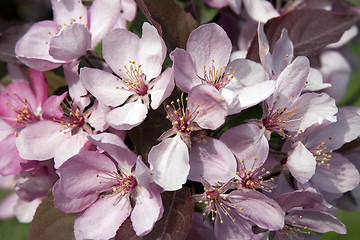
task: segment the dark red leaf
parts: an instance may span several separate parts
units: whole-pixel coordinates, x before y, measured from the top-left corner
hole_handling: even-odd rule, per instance
[[[4,62],[21,63],[15,56],[15,47],[16,43],[26,32],[30,27],[33,23],[25,23],[27,24],[18,25],[8,28],[2,32],[0,34],[0,61]]]
[[[62,240],[70,240],[75,239],[73,227],[76,214],[66,214],[55,208],[53,204],[53,197],[51,192],[42,202],[37,209],[29,230],[28,240],[47,240],[51,239]]]
[[[269,42],[271,50],[275,43],[280,37],[282,29],[285,28],[288,30],[289,36],[294,45],[295,55],[310,56],[318,54],[324,47],[331,43],[337,42],[341,38],[342,34],[360,19],[360,16],[347,16],[320,9],[306,9],[301,9],[292,11],[283,16],[269,20],[264,26],[264,30]],[[249,59],[259,62],[259,55],[257,34],[253,40],[249,49],[247,57]]]
[[[186,45],[187,39],[192,30],[196,28],[199,25],[195,19],[188,13],[182,9],[172,0],[135,0],[135,1],[139,7],[152,24],[156,27],[159,33],[163,38],[169,50],[174,50],[177,46],[185,49]]]

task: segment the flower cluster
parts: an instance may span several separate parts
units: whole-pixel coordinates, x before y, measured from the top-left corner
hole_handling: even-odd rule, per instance
[[[312,1],[291,1],[275,7],[268,1],[205,0],[206,4],[226,11],[242,19],[237,46],[226,30],[233,25],[219,21],[203,24],[191,30],[184,47],[169,48],[167,28],[143,22],[140,36],[126,28],[126,22],[135,19],[136,5],[132,0],[95,0],[90,3],[76,0],[51,0],[54,19],[35,23],[16,43],[15,55],[25,66],[9,63],[8,69],[12,82],[0,89],[0,169],[2,188],[13,188],[15,192],[0,202],[0,218],[16,215],[21,222],[31,222],[36,209],[44,198],[53,197],[54,206],[65,214],[76,213],[72,231],[76,239],[113,239],[122,228],[139,236],[157,234],[153,231],[165,217],[168,224],[171,220],[168,213],[173,205],[164,203],[166,194],[185,189],[193,196],[182,201],[197,202],[189,211],[193,218],[182,238],[175,235],[174,239],[300,239],[331,231],[345,235],[346,227],[333,214],[334,207],[355,208],[360,199],[355,196],[360,179],[358,168],[352,162],[358,155],[359,147],[355,141],[360,135],[360,109],[356,107],[339,107],[338,103],[343,95],[351,72],[348,62],[335,48],[350,40],[357,28],[343,29],[343,37],[324,44],[318,58],[301,53],[291,28],[282,28],[276,37],[267,31],[271,26],[271,19],[286,19],[307,8],[335,18],[331,1],[317,5]],[[48,81],[43,71],[62,70],[68,90],[49,96]],[[158,23],[150,17],[151,8],[142,1],[136,1],[152,23]],[[124,222],[130,217],[132,228],[125,228]],[[347,204],[349,196],[356,199],[352,206]],[[34,221],[42,216],[35,214]]]

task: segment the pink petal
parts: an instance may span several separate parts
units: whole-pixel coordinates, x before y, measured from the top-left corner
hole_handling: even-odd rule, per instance
[[[71,136],[69,132],[65,133],[66,127],[56,122],[49,120],[45,120],[34,123],[28,126],[21,131],[16,141],[16,145],[18,149],[20,156],[25,159],[32,160],[47,160],[54,157],[55,152],[58,146],[64,141]]]
[[[177,48],[169,54],[173,62],[174,71],[174,75],[176,83],[176,84],[180,89],[181,91],[189,93],[188,92],[194,87],[202,83],[201,79],[198,76],[195,70],[195,66],[193,60],[190,55],[189,53],[182,49],[178,48]],[[202,74],[199,76],[203,76],[203,72]]]
[[[75,221],[74,226],[74,231],[76,239],[109,239],[115,236],[116,232],[123,222],[127,219],[130,214],[131,208],[129,199],[127,197],[123,197],[119,203],[114,206],[114,202],[117,201],[112,198],[104,199],[106,198],[101,198],[97,201],[81,214],[78,215]]]
[[[172,191],[180,189],[184,183],[185,183],[190,170],[188,149],[185,143],[181,139],[179,134],[172,138],[168,138],[164,140],[159,144],[153,147],[150,151],[148,156],[148,160],[155,184],[156,183],[167,191]]]
[[[53,9],[54,21],[60,25],[69,25],[73,22],[84,24],[88,24],[87,15],[87,10],[85,6],[83,5],[81,1],[67,0],[51,0],[52,8]]]
[[[106,130],[109,126],[106,122],[105,119],[106,114],[109,112],[110,112],[111,108],[104,105],[105,104],[98,103],[100,102],[96,100],[94,104],[94,109],[87,121],[94,129],[94,132],[102,132]]]
[[[117,168],[113,161],[104,155],[93,151],[84,151],[75,156],[71,158],[63,164],[60,167],[57,171],[60,176],[59,189],[62,192],[68,197],[73,198],[83,198],[89,195],[93,195],[109,189],[114,183],[108,181],[108,179],[103,179],[113,172],[117,170]]]
[[[54,162],[55,162],[54,166],[56,169],[58,168],[66,161],[71,157],[77,154],[81,151],[86,150],[89,148],[90,144],[88,138],[87,139],[88,134],[81,129],[79,129],[77,134],[72,135],[62,141],[57,147],[54,154]],[[69,133],[66,134],[70,134],[70,131]]]
[[[4,120],[12,124],[20,125],[16,121],[18,113],[16,113],[13,109],[17,110],[20,109],[26,105],[30,105],[32,111],[36,110],[36,98],[31,88],[30,87],[28,82],[17,81],[9,84],[4,91],[1,92],[0,96],[0,100],[3,104],[0,105],[0,116],[5,117]],[[24,98],[28,104],[23,103]],[[13,121],[8,121],[11,119]]]
[[[232,151],[238,160],[244,159],[245,168],[248,170],[253,169],[262,165],[266,161],[268,154],[269,149],[268,142],[264,134],[263,130],[256,125],[252,124],[243,124],[232,128],[226,131],[219,139],[226,144],[228,148]]]
[[[34,213],[35,215],[36,210],[42,201],[43,198],[37,198],[30,202],[24,201],[19,198],[14,208],[14,211],[15,215],[19,222],[24,223],[30,223],[33,219]]]
[[[292,43],[288,35],[288,33],[286,29],[282,29],[282,33],[279,39],[275,42],[273,53],[272,52],[274,72],[277,73],[281,72],[284,69],[290,64],[293,58],[293,52],[294,48]]]
[[[56,119],[60,119],[64,113],[61,107],[61,104],[67,95],[67,92],[66,92],[60,96],[53,95],[46,99],[42,106],[43,114],[43,118],[49,120],[54,118]]]
[[[298,98],[305,85],[306,79],[307,79],[310,67],[309,64],[309,60],[305,57],[300,56],[295,59],[292,63],[281,72],[276,81],[276,89],[274,93],[274,97],[268,100],[268,104],[271,108],[274,100],[275,104],[274,105],[274,109],[277,109],[278,107],[283,108],[284,105],[289,105],[289,102],[294,101]]]
[[[64,27],[59,34],[55,36],[50,40],[50,44],[49,53],[53,58],[60,60],[67,61],[71,61],[76,59],[86,54],[86,51],[90,48],[91,40],[91,34],[86,27],[78,23],[74,23],[69,26]]]
[[[15,216],[14,209],[15,206],[18,199],[19,199],[15,192],[12,193],[2,198],[0,202],[0,219],[2,220],[11,218]]]
[[[205,3],[214,8],[220,8],[224,7],[228,5],[228,0],[204,0]]]
[[[36,107],[41,106],[42,106],[42,103],[44,103],[48,96],[48,86],[47,81],[44,74],[42,72],[29,68],[30,78],[31,84],[34,90],[36,99]]]
[[[142,36],[140,40],[140,43],[138,51],[140,63],[142,67],[143,73],[145,73],[146,77],[148,81],[156,77],[160,74],[162,68],[162,64],[166,56],[166,48],[165,44],[163,40],[160,36],[155,27],[146,22],[142,25]]]
[[[316,165],[316,161],[312,153],[300,142],[295,142],[297,143],[293,144],[294,149],[292,153],[290,155],[287,160],[286,165],[291,173],[295,178],[297,180],[302,184],[307,182],[315,173]]]
[[[273,64],[272,57],[270,51],[270,46],[268,42],[267,38],[264,31],[264,24],[260,22],[259,21],[257,30],[258,34],[259,54],[259,55],[261,63],[268,74],[271,76],[273,75]]]
[[[360,179],[359,173],[357,169],[348,159],[337,153],[332,153],[332,156],[329,169],[322,167],[317,167],[316,172],[311,181],[315,185],[321,189],[331,193],[342,193],[353,190],[359,183]]]
[[[71,98],[75,104],[82,112],[90,103],[90,97],[86,97],[87,93],[87,92],[79,78],[78,70],[79,64],[78,60],[69,64],[65,64],[63,65],[64,73],[66,80],[68,84],[69,92],[69,94]]]
[[[140,62],[138,57],[138,53],[140,46],[140,41],[139,37],[135,34],[127,30],[123,29],[115,29],[106,35],[103,40],[103,57],[110,67],[116,74],[122,78],[126,79],[127,76],[125,72],[124,66],[129,66],[129,61],[135,61],[137,65],[141,63]],[[128,44],[123,44],[125,42]]]
[[[278,230],[284,227],[284,218],[285,214],[278,204],[274,200],[267,197],[261,193],[250,189],[244,189],[240,190],[236,190],[230,193],[227,197],[232,203],[237,205],[237,213],[241,216],[253,222],[260,227],[271,230]],[[263,218],[265,214],[267,217]]]
[[[162,102],[168,97],[170,96],[173,90],[175,85],[174,82],[174,73],[173,68],[168,68],[154,81],[156,81],[153,88],[149,91],[151,95],[151,106],[153,110],[157,109]]]
[[[125,169],[128,174],[132,173],[132,169],[136,162],[137,158],[136,154],[129,149],[125,144],[123,140],[118,136],[114,134],[108,133],[100,133],[102,134],[92,135],[89,138],[91,142],[99,147],[100,147],[116,161],[120,167]]]
[[[350,110],[340,108],[338,113],[336,114],[337,120],[336,122],[329,124],[318,129],[310,128],[309,127],[309,131],[305,131],[306,146],[310,147],[320,144],[324,141],[328,150],[337,150],[346,143],[350,142],[354,140],[359,137],[360,133],[360,117],[357,113]]]
[[[108,113],[106,116],[106,122],[111,126],[116,129],[121,130],[129,130],[136,126],[140,124],[145,120],[148,110],[146,106],[140,101],[142,100],[136,100],[138,101],[128,103],[121,107],[116,108]]]
[[[196,71],[198,76],[203,76],[204,72],[204,66],[206,66],[206,69],[210,68],[214,66],[216,70],[224,69],[224,67],[228,64],[232,48],[231,42],[225,31],[218,25],[214,23],[208,23],[210,24],[205,24],[192,31],[192,32],[189,36],[187,43],[186,50],[191,56],[195,64]]]
[[[135,176],[138,183],[140,185],[147,189],[150,189],[151,187],[150,183],[151,184],[153,182],[151,172],[149,168],[142,160],[141,156],[138,156],[137,160],[136,161]]]
[[[320,71],[314,68],[310,68],[309,74],[308,77],[304,91],[317,91],[322,90],[328,88],[332,86],[330,83],[324,83],[323,81],[323,77]]]
[[[35,69],[40,71],[44,71],[56,68],[60,66],[64,61],[57,60],[49,55],[49,46],[51,38],[57,34],[58,30],[58,23],[51,21],[43,21],[33,24],[32,27],[28,31],[17,43],[15,48],[15,52],[18,59],[28,66]]]
[[[344,224],[338,219],[334,216],[328,212],[308,209],[303,210],[293,210],[290,215],[295,223],[294,225],[300,227],[306,226],[307,229],[321,233],[329,232],[330,231],[334,231],[341,234],[346,234],[346,228]],[[301,218],[298,216],[302,216]]]
[[[278,11],[273,7],[271,3],[265,0],[243,0],[244,8],[245,6],[246,10],[250,17],[257,21],[265,23],[266,22],[270,19],[273,18],[278,17],[279,15]]]
[[[87,197],[76,199],[78,198],[72,198],[68,197],[64,194],[59,186],[60,181],[57,181],[54,186],[52,190],[53,196],[54,194],[54,207],[60,209],[62,212],[67,213],[73,213],[80,212],[86,209],[87,208],[98,199],[98,194],[92,194],[85,196]]]
[[[9,134],[5,139],[0,142],[0,150],[1,154],[0,159],[0,174],[4,176],[6,176],[19,173],[22,169],[20,164],[24,162],[25,162],[25,160],[19,156],[19,153],[16,147],[16,136],[13,134]]]
[[[248,108],[257,104],[268,98],[270,95],[274,93],[276,81],[270,80],[269,81],[265,81],[257,83],[251,86],[245,87],[237,91],[238,95],[238,99],[240,103],[241,110],[244,109]],[[233,113],[234,111],[230,112]]]
[[[233,154],[227,147],[223,142],[214,138],[206,137],[202,143],[193,142],[190,151],[190,170],[189,174],[188,179],[195,181],[200,182],[202,177],[208,181],[212,186],[216,182],[228,182],[232,178],[236,176],[237,164],[236,160]]]
[[[110,31],[117,20],[119,16],[120,9],[123,2],[116,0],[97,0],[92,3],[89,9],[89,22],[90,24],[89,29],[92,36],[92,40],[91,47],[94,48],[98,45],[105,35],[107,33]]]
[[[100,102],[105,105],[115,107],[123,104],[128,97],[134,93],[129,91],[125,83],[113,75],[102,70],[84,67],[80,71],[80,79],[84,87]],[[98,80],[101,79],[101,81]]]
[[[323,93],[319,94],[315,93],[305,93],[293,104],[297,106],[296,116],[297,120],[290,123],[294,126],[298,126],[298,129],[303,131],[310,126],[316,123],[321,124],[327,121],[332,122],[336,122],[336,116],[334,116],[338,110],[335,103],[335,100],[329,97],[327,94]],[[301,115],[304,119],[299,119]],[[292,131],[291,127],[288,130]]]
[[[159,220],[162,216],[163,209],[162,200],[159,192],[155,193],[150,193],[146,188],[142,188],[138,187],[136,190],[136,201],[135,205],[131,214],[131,219],[133,227],[135,231],[137,236],[143,236],[150,232],[157,220]]]
[[[235,213],[230,216],[234,219],[235,219],[235,223],[230,217],[226,216],[225,216],[220,219],[220,217],[216,217],[215,220],[214,228],[216,239],[232,239],[245,240],[249,240],[253,234],[252,227],[252,225],[250,221],[244,219]],[[220,220],[223,220],[223,223],[220,222]]]
[[[242,88],[247,86],[251,86],[257,83],[262,82],[269,80],[269,77],[262,65],[258,63],[245,59],[237,59],[229,63],[227,70],[224,72],[230,74],[234,76],[231,80],[226,86],[226,88],[236,91]]]
[[[190,111],[196,111],[200,112],[196,115],[195,122],[199,124],[200,127],[213,130],[217,128],[225,122],[225,118],[227,115],[227,103],[225,99],[220,95],[216,88],[211,85],[206,84],[202,84],[192,88],[188,96],[188,100],[187,105],[190,109]]]
[[[324,78],[324,82],[332,84],[331,88],[326,89],[325,92],[327,93],[339,102],[344,95],[352,72],[351,67],[345,57],[341,55],[338,51],[327,50],[320,53],[320,60],[321,66],[320,70]]]

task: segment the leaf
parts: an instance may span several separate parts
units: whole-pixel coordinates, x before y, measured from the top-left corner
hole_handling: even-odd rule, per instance
[[[354,16],[347,16],[320,9],[312,9],[308,8],[306,9],[298,9],[290,12],[286,15],[269,20],[264,26],[264,30],[271,48],[272,50],[275,43],[280,37],[282,29],[285,28],[288,30],[289,36],[294,46],[295,55],[309,56],[316,55],[326,46],[331,43],[337,42],[341,38],[342,34],[360,19],[360,15]],[[259,62],[258,36],[257,33],[252,42],[248,52],[247,58]]]
[[[179,240],[186,239],[187,235],[190,230],[192,224],[192,220],[194,209],[194,203],[188,188],[183,188],[179,190],[172,192],[166,192],[162,193],[162,198],[164,207],[164,211],[163,216],[155,225],[153,230],[149,234],[144,237],[145,240],[161,239],[174,240]]]
[[[178,47],[185,49],[187,40],[190,33],[199,25],[195,19],[191,15],[185,11],[177,4],[172,0],[135,0],[135,1],[144,14],[148,19],[151,23],[157,29],[159,33],[163,38],[169,50],[170,51]]]
[[[55,208],[53,204],[54,199],[51,193],[42,201],[42,202],[37,209],[29,230],[28,240],[47,240],[51,239],[62,240],[68,240],[75,239],[73,227],[76,214],[66,214]]]
[[[119,229],[116,235],[115,240],[129,239],[130,240],[179,240],[186,239],[188,233],[191,227],[192,222],[192,218],[194,210],[194,203],[189,191],[186,187],[179,190],[172,192],[165,192],[161,194],[164,207],[164,212],[162,217],[155,225],[153,229],[150,233],[143,237],[137,237],[132,227],[130,217],[125,221]]]
[[[11,27],[7,28],[7,29],[0,33],[0,61],[4,62],[21,63],[15,56],[15,47],[16,43],[26,32],[30,27],[33,23],[26,23],[24,24],[18,25]]]
[[[197,18],[201,24],[207,23],[214,19],[217,14],[218,14],[219,10],[220,9],[210,7],[209,5],[205,4],[206,3],[202,0],[195,0],[194,2],[196,9],[196,14]]]

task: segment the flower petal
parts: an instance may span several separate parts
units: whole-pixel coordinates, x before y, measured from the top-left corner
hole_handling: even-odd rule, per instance
[[[90,48],[91,40],[91,34],[86,27],[78,23],[74,23],[69,26],[64,27],[59,34],[55,36],[50,40],[50,44],[49,53],[54,59],[65,61],[71,61],[76,59],[86,54],[86,51]]]
[[[58,23],[51,21],[41,21],[33,24],[23,37],[16,43],[15,52],[17,58],[29,67],[33,68],[40,71],[45,71],[49,70],[54,69],[60,66],[64,61],[54,59],[49,53],[49,45],[51,38],[57,34],[58,30]]]
[[[153,110],[157,109],[162,102],[168,97],[170,96],[173,90],[175,85],[174,80],[174,73],[173,68],[168,68],[154,81],[156,81],[153,88],[149,91],[151,95],[151,106]]]
[[[311,181],[315,185],[321,189],[331,193],[343,193],[351,190],[355,188],[359,184],[360,178],[359,173],[355,166],[346,158],[339,154],[334,152],[331,159],[329,169],[322,167],[317,167],[316,172]]]
[[[123,222],[127,219],[130,214],[131,208],[129,199],[127,197],[124,197],[114,206],[115,199],[111,198],[101,198],[93,204],[81,214],[79,214],[75,220],[74,227],[74,231],[76,239],[109,239],[115,236],[116,232]],[[104,212],[106,214],[104,217]]]
[[[118,78],[111,74],[102,70],[84,67],[80,71],[80,79],[83,85],[98,101],[107,106],[115,107],[123,104],[128,97],[134,93],[127,90],[128,88],[124,82],[119,80]],[[101,79],[101,81],[98,80]]]
[[[175,137],[171,138],[164,139],[161,143],[153,147],[150,151],[148,156],[148,160],[155,184],[156,183],[167,191],[174,191],[180,189],[184,183],[185,183],[190,170],[188,149],[185,143],[181,139],[179,133]]]
[[[97,191],[101,192],[110,188],[114,183],[108,181],[107,176],[118,169],[117,168],[113,161],[104,155],[93,151],[84,151],[75,156],[71,158],[63,164],[60,167],[57,171],[60,176],[59,188],[67,197],[76,198],[83,198],[91,194],[94,195]]]
[[[220,95],[216,88],[211,85],[206,84],[202,84],[192,88],[188,96],[188,100],[187,105],[190,109],[190,111],[196,111],[200,112],[196,116],[194,121],[201,127],[207,129],[211,129],[213,130],[217,128],[225,122],[225,118],[227,115],[227,103],[225,99]]]
[[[253,222],[260,227],[271,230],[278,230],[284,227],[284,219],[285,213],[280,207],[274,200],[267,197],[263,194],[259,192],[255,191],[251,189],[243,189],[237,190],[231,192],[227,197],[230,202],[237,205],[237,213],[241,216]],[[267,217],[263,218],[265,214]]]
[[[131,214],[131,219],[133,227],[135,231],[137,236],[143,236],[150,232],[154,226],[157,220],[161,218],[163,210],[162,200],[159,192],[158,191],[150,193],[146,188],[136,188],[136,201],[135,205]]]
[[[295,178],[297,180],[302,184],[306,182],[315,174],[316,166],[316,161],[312,153],[300,142],[297,142],[293,144],[294,151],[293,149],[293,151],[290,155],[287,160],[286,165],[291,173]]]
[[[148,110],[146,106],[140,101],[142,100],[136,100],[138,101],[128,103],[121,107],[116,108],[108,113],[106,116],[106,122],[111,126],[116,129],[121,130],[129,130],[138,125],[142,123],[145,119],[148,112]]]
[[[187,41],[186,50],[190,55],[195,64],[196,71],[198,76],[203,76],[204,72],[204,66],[206,66],[206,70],[214,66],[216,70],[224,69],[224,67],[228,64],[232,48],[231,42],[225,31],[218,25],[214,23],[208,23],[210,24],[205,24],[192,31]]]
[[[189,174],[188,179],[195,181],[200,182],[202,177],[208,181],[212,186],[217,182],[228,182],[232,178],[236,176],[237,163],[235,158],[233,154],[227,147],[223,142],[214,138],[206,137],[203,142],[199,143],[195,142],[192,143],[190,151],[190,170]]]
[[[16,145],[18,149],[20,156],[25,159],[32,160],[46,160],[54,157],[55,152],[59,145],[72,135],[69,133],[65,133],[66,127],[56,122],[49,120],[43,120],[30,125],[25,128],[20,132],[16,141]]]
[[[194,87],[202,83],[201,79],[198,76],[196,72],[194,63],[189,53],[184,50],[180,48],[177,48],[169,54],[173,62],[174,71],[174,75],[176,83],[176,84],[180,89],[181,91],[189,93],[188,92]],[[199,76],[203,76],[203,73],[202,75]]]
[[[142,38],[141,36],[138,52],[141,66],[144,74],[145,73],[147,81],[149,81],[154,78],[158,76],[161,72],[163,62],[166,56],[166,47],[164,41],[161,37],[157,31],[155,27],[146,22],[142,25]]]
[[[118,19],[121,6],[121,1],[115,0],[95,0],[91,5],[89,9],[89,24],[90,22],[89,30],[92,36],[92,40],[91,47],[95,48],[103,38],[105,34],[109,32]]]

